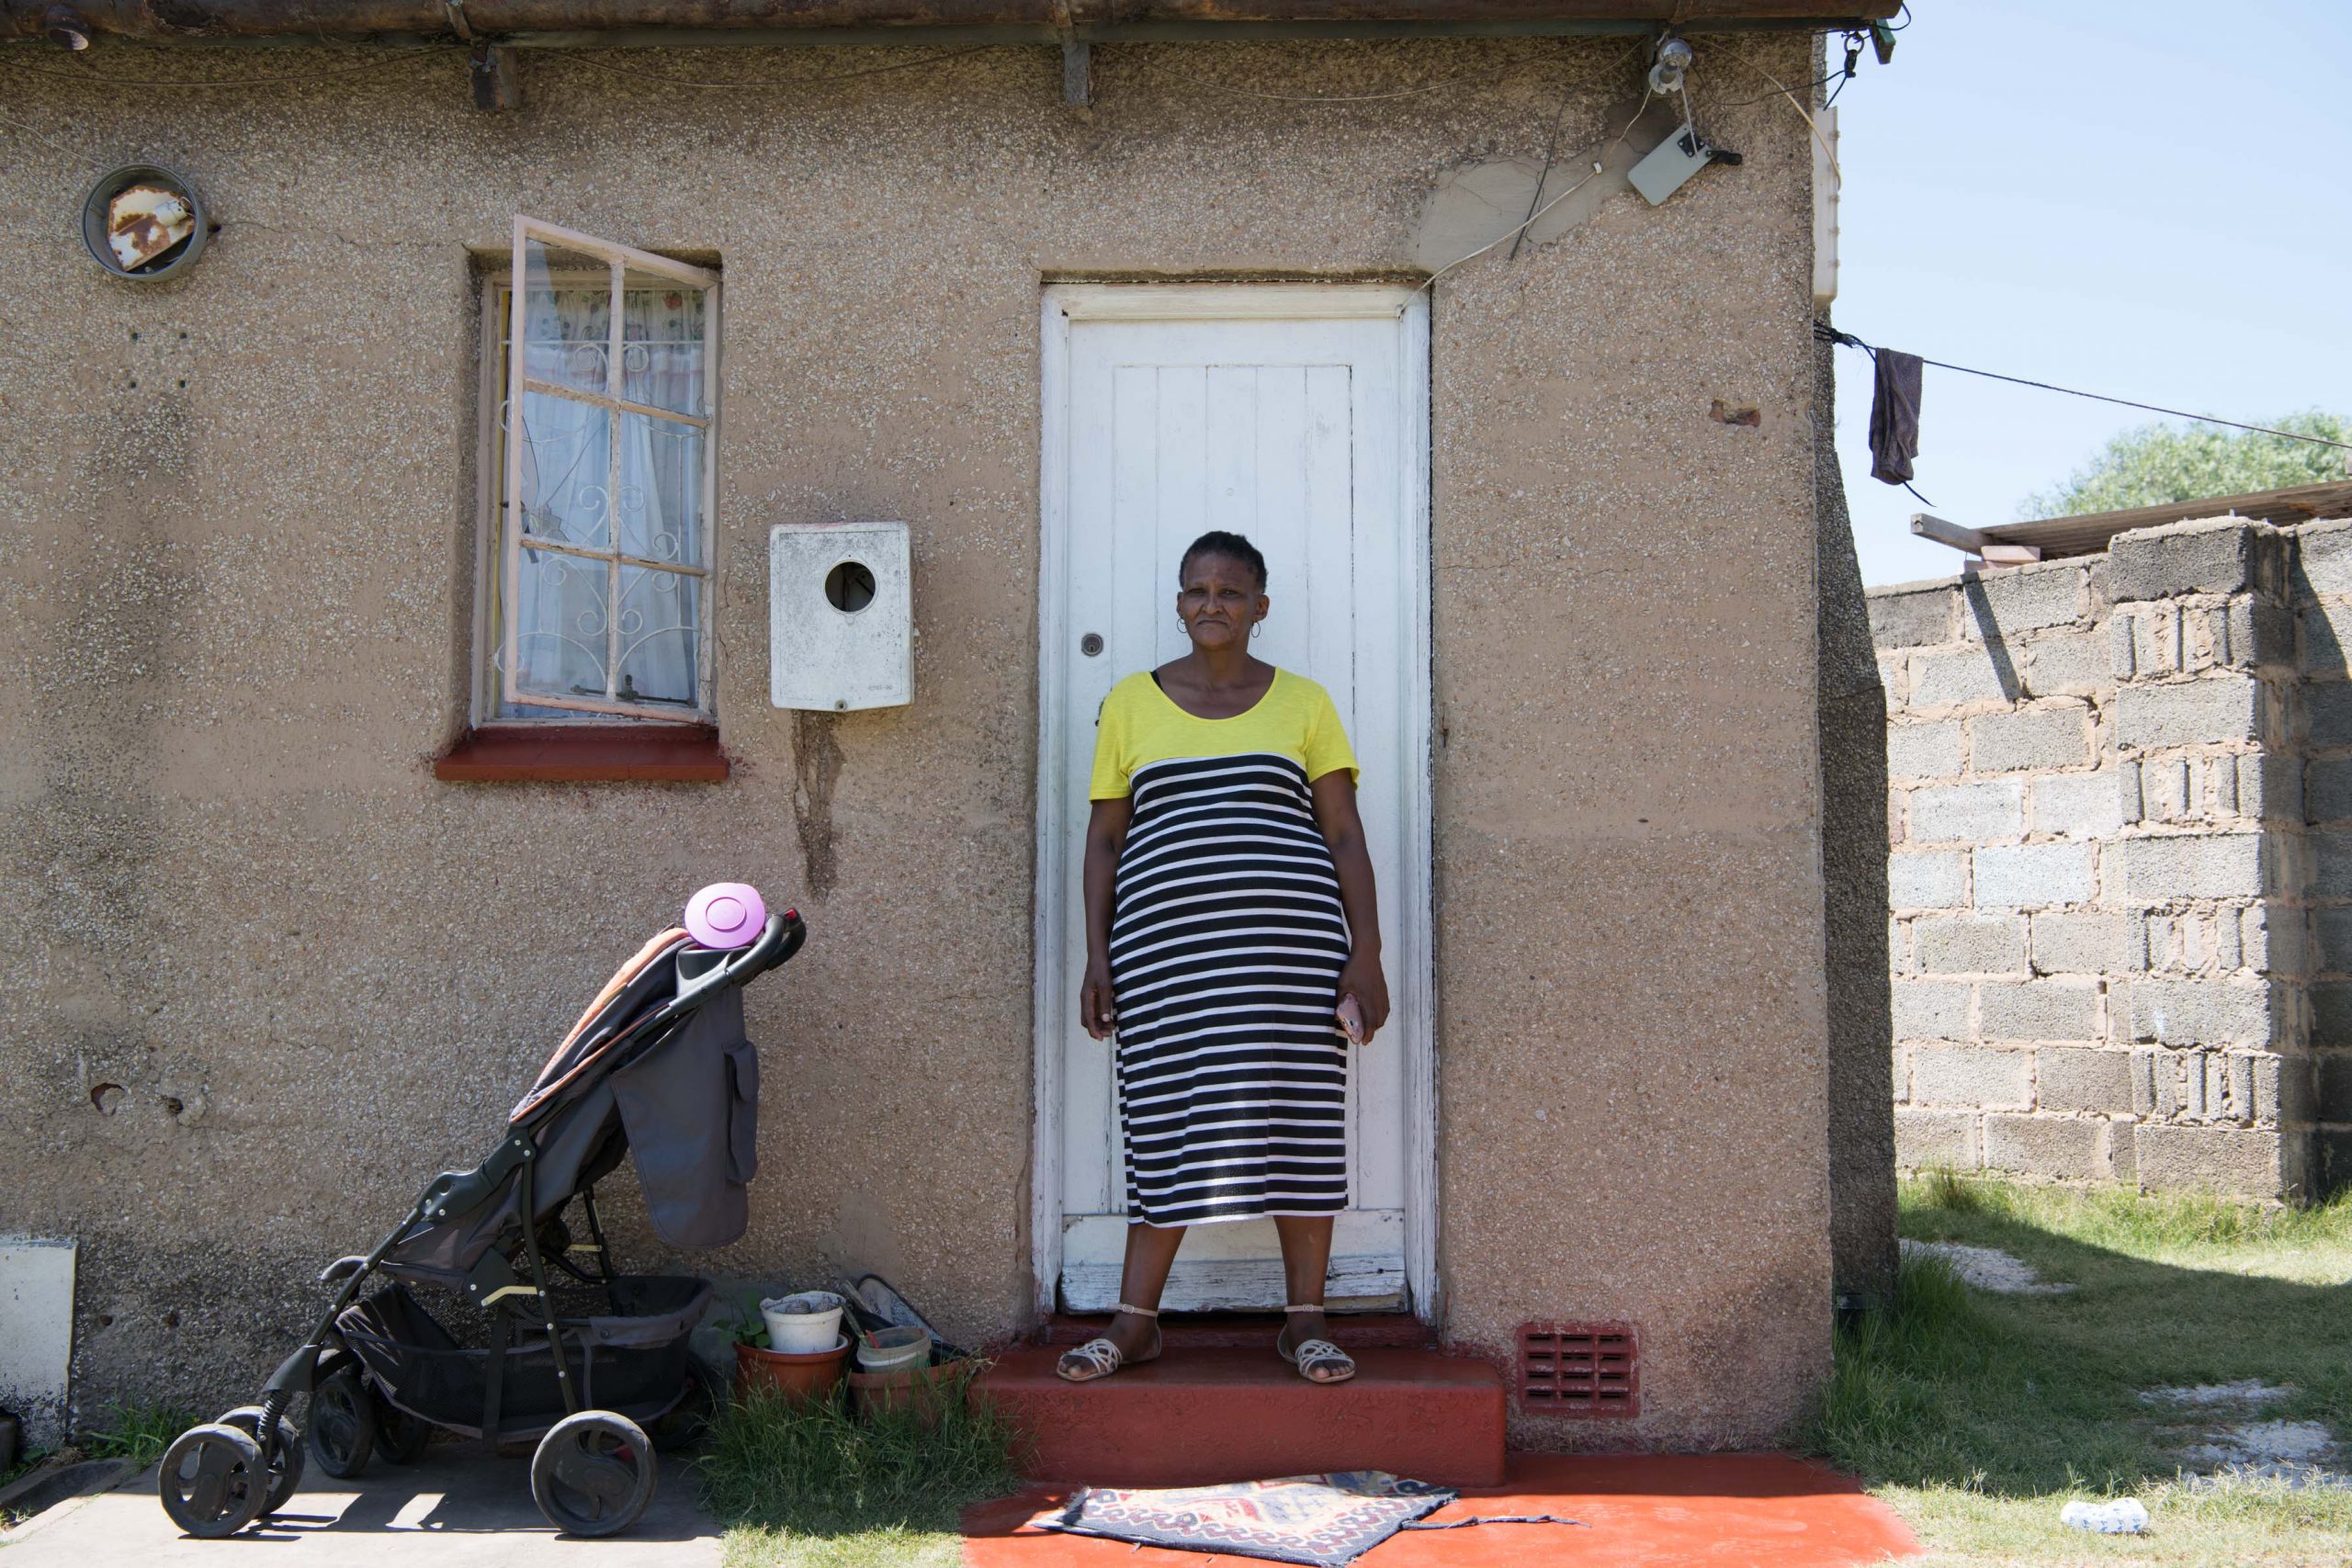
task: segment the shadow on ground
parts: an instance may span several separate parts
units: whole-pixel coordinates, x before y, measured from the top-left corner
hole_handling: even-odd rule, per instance
[[[718,1568],[719,1530],[695,1502],[693,1472],[683,1459],[664,1461],[654,1503],[623,1537],[589,1542],[559,1537],[530,1499],[527,1456],[488,1457],[471,1444],[435,1444],[419,1463],[405,1468],[373,1462],[356,1481],[339,1481],[313,1472],[284,1509],[225,1542],[183,1537],[157,1501],[153,1470],[110,1492],[67,1506],[6,1550],[8,1568],[157,1568],[184,1561],[219,1567],[225,1556],[264,1546],[275,1548],[271,1560],[345,1568],[439,1568],[477,1562],[508,1568],[580,1564],[584,1551],[602,1563],[620,1560],[647,1568]]]

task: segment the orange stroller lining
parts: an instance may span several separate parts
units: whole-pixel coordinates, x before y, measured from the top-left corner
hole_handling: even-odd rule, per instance
[[[536,1108],[596,1062],[626,1035],[626,1030],[617,1030],[605,1046],[582,1059],[551,1082],[546,1076],[555,1071],[584,1031],[597,1019],[606,1006],[645,969],[679,943],[692,942],[684,929],[672,926],[655,936],[613,975],[543,1065],[537,1086],[510,1113],[510,1124],[523,1120]]]

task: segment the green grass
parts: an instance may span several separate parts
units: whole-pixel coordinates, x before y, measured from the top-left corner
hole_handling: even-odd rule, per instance
[[[22,1451],[13,1465],[0,1471],[0,1486],[5,1486],[43,1464],[50,1458],[51,1450],[45,1448]]]
[[[77,1439],[77,1445],[92,1459],[130,1459],[142,1468],[153,1462],[180,1433],[197,1422],[189,1410],[167,1403],[141,1403],[113,1404],[105,1414],[103,1429],[93,1431]]]
[[[698,1468],[706,1502],[728,1528],[722,1550],[726,1568],[945,1568],[959,1562],[958,1513],[966,1504],[1018,1489],[1014,1434],[982,1400],[944,1399],[936,1423],[927,1424],[910,1410],[859,1419],[840,1404],[796,1407],[772,1396],[752,1396],[731,1404],[712,1425]]]
[[[10,1483],[50,1462],[69,1463],[85,1459],[130,1459],[142,1468],[157,1460],[172,1440],[196,1419],[184,1408],[165,1403],[119,1403],[108,1407],[103,1430],[85,1433],[57,1450],[40,1450],[25,1452],[15,1466],[0,1472],[0,1486]],[[0,1531],[22,1523],[24,1515],[0,1509]]]
[[[1844,1330],[1807,1446],[1862,1478],[1905,1516],[1939,1561],[1968,1563],[2127,1562],[2181,1565],[2341,1563],[2352,1561],[2352,1493],[2248,1483],[2206,1493],[2181,1484],[2180,1449],[2232,1414],[2187,1415],[2142,1404],[2141,1389],[2254,1379],[2293,1387],[2292,1395],[2237,1418],[2323,1421],[2352,1453],[2352,1201],[2299,1211],[2206,1198],[2143,1198],[2129,1192],[2031,1189],[1961,1179],[1944,1171],[1905,1183],[1901,1221],[1905,1236],[2002,1248],[2075,1290],[2061,1295],[1996,1295],[1965,1288],[1933,1259],[1904,1266],[1894,1307]],[[2155,1518],[2143,1538],[2094,1538],[2058,1525],[2057,1509],[2069,1498],[2139,1495]]]

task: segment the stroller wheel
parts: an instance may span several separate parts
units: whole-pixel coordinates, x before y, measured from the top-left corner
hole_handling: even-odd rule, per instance
[[[371,1386],[368,1391],[374,1437],[374,1456],[399,1466],[415,1462],[422,1456],[432,1436],[432,1426],[392,1404]]]
[[[338,1367],[318,1383],[311,1395],[306,1434],[310,1452],[326,1473],[338,1478],[354,1478],[363,1472],[374,1448],[375,1435],[371,1396],[356,1367],[347,1363]]]
[[[635,1522],[653,1498],[658,1463],[650,1442],[637,1423],[609,1411],[585,1411],[567,1417],[548,1432],[539,1444],[530,1469],[534,1500],[549,1521],[564,1533],[590,1537],[613,1535]]]
[[[158,1484],[161,1502],[169,1517],[187,1534],[205,1540],[232,1536],[259,1517],[266,1504],[266,1478],[259,1446],[247,1432],[234,1426],[217,1423],[197,1426],[181,1434],[166,1450],[159,1465]]]
[[[300,1486],[305,1468],[304,1449],[300,1432],[282,1415],[277,1422],[277,1441],[268,1463],[269,1482],[261,1514],[277,1512]],[[220,1416],[218,1424],[238,1428],[255,1439],[257,1448],[262,1413],[261,1406],[241,1406]]]

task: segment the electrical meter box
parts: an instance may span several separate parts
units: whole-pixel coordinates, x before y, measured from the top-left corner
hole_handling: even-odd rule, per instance
[[[910,548],[908,525],[898,521],[775,525],[771,532],[770,590],[771,703],[778,708],[842,711],[906,705],[912,699]]]

